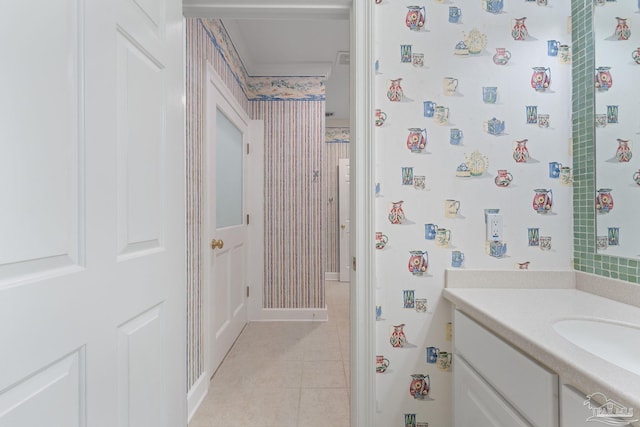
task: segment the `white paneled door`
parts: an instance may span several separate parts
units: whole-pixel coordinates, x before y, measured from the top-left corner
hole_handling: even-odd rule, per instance
[[[339,205],[339,255],[340,263],[339,280],[342,282],[350,282],[351,263],[350,246],[350,230],[351,226],[350,215],[350,176],[349,159],[339,159],[338,169]]]
[[[207,107],[206,112],[207,127],[208,177],[208,252],[209,267],[207,277],[209,300],[209,329],[209,375],[213,374],[246,324],[248,315],[247,298],[250,265],[249,260],[247,202],[246,191],[247,185],[247,157],[249,137],[249,119],[242,109],[225,90],[213,71],[209,70],[206,88]],[[262,185],[262,179],[254,181],[251,185]],[[263,221],[261,217],[253,221]]]
[[[4,65],[0,74],[0,340],[0,427],[173,427],[186,425],[185,294],[184,154],[182,36],[181,2],[177,0],[33,0],[4,3],[0,15],[0,56]]]

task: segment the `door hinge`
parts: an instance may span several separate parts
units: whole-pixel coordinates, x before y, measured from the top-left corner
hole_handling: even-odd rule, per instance
[[[249,298],[250,294],[250,287],[248,286],[246,286],[246,297]]]
[[[352,257],[352,265],[353,271],[356,271],[356,257]]]
[[[248,214],[246,214],[246,225],[249,225],[250,221],[250,215]]]
[[[247,144],[246,147],[246,154],[249,155],[250,151],[250,144]]]

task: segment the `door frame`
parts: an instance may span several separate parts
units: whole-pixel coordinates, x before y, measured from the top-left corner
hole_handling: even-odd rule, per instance
[[[351,252],[357,267],[351,271],[350,299],[351,373],[351,427],[362,427],[375,425],[376,386],[375,381],[375,308],[374,239],[374,205],[375,160],[372,142],[374,138],[373,108],[374,102],[374,2],[367,0],[352,0],[350,7],[343,2],[335,1],[333,5],[306,5],[302,7],[275,5],[257,5],[246,0],[238,0],[233,4],[210,0],[206,5],[198,4],[193,0],[183,0],[183,12],[185,16],[237,19],[248,19],[249,15],[261,18],[272,16],[310,16],[331,18],[350,17],[351,66],[350,89],[351,130],[350,145],[351,209]],[[261,256],[257,261],[264,262]]]
[[[375,162],[375,154],[373,149],[374,133],[374,27],[374,2],[367,0],[353,0],[350,17],[351,58],[350,95],[351,136],[350,143],[351,217],[351,250],[354,263],[351,274],[350,296],[351,374],[351,427],[375,426],[376,388],[374,359],[375,357],[375,266],[374,262]]]

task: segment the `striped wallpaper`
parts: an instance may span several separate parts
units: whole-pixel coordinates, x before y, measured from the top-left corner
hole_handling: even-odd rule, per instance
[[[323,173],[322,171],[325,198],[323,202],[326,208],[326,223],[323,231],[324,237],[324,251],[326,255],[325,266],[325,272],[339,272],[339,234],[338,175],[337,171],[339,159],[349,158],[349,149],[350,151],[348,128],[327,127],[326,131],[323,158],[324,162]]]
[[[324,82],[318,77],[274,78],[256,78],[247,75],[220,21],[186,18],[186,33],[187,204],[188,326],[188,384],[190,389],[206,370],[204,330],[203,266],[204,256],[202,252],[205,127],[205,83],[207,64],[211,64],[235,98],[252,118],[265,120],[265,241],[264,308],[324,308],[324,254],[322,248],[322,224],[325,210],[322,201],[322,172],[314,177],[314,171],[322,171],[322,152],[324,137]]]
[[[201,249],[202,245],[201,234],[202,219],[201,202],[203,160],[202,149],[202,143],[204,134],[203,121],[201,115],[204,103],[203,80],[206,43],[203,43],[200,27],[194,24],[194,19],[186,19],[186,34],[186,124],[186,160],[187,186],[186,191],[187,201],[187,283],[188,289],[187,296],[188,306],[187,311],[188,331],[187,340],[188,352],[187,356],[188,364],[187,380],[190,389],[205,369],[204,360],[204,354],[200,346],[203,342],[202,279],[202,271],[200,267],[202,260]]]
[[[265,247],[264,308],[324,308],[324,251],[322,245],[322,227],[325,211],[322,201],[322,153],[324,136],[325,101],[251,101],[251,118],[265,120],[265,138],[264,142],[265,162]]]

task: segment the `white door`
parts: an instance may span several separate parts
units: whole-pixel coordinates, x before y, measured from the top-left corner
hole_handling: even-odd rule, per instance
[[[350,252],[350,182],[349,159],[339,159],[338,170],[339,177],[338,181],[339,187],[339,237],[340,267],[339,278],[341,282],[350,282],[350,276],[351,257]]]
[[[209,292],[209,375],[213,374],[247,322],[248,257],[246,203],[245,190],[246,184],[246,159],[249,121],[242,109],[231,100],[229,96],[216,86],[213,72],[209,70],[207,86],[207,144],[209,162],[207,167],[208,183],[208,235],[209,272],[208,276]]]
[[[182,36],[181,2],[177,0],[34,0],[26,2],[4,2],[0,16],[0,53],[3,63],[0,86],[0,315],[0,427],[54,426],[59,427],[173,427],[186,425],[186,315],[184,193],[184,160]]]

